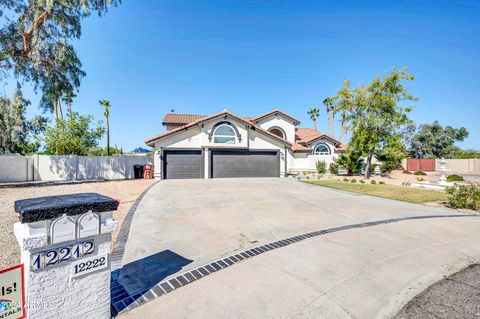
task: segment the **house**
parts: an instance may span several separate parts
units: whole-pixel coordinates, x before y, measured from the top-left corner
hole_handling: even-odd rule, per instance
[[[347,147],[334,138],[312,129],[297,127],[301,122],[285,112],[276,109],[259,116],[253,117],[242,117],[225,110],[221,112],[209,115],[202,115],[169,113],[165,115],[162,123],[166,128],[165,132],[147,139],[145,143],[155,150],[154,163],[154,177],[164,179],[187,178],[255,177],[282,177],[289,173],[297,171],[315,171],[317,161],[325,161],[327,165],[336,159],[340,153],[345,151]]]

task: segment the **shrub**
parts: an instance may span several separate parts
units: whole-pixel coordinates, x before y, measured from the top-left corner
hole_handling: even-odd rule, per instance
[[[450,182],[464,181],[464,178],[462,176],[458,175],[451,175],[447,177],[447,181]]]
[[[454,208],[463,208],[475,210],[480,211],[480,188],[474,185],[455,185],[455,186],[447,188],[446,191],[448,195],[448,204]]]
[[[345,178],[343,178],[344,183],[345,182],[349,182],[349,179]]]
[[[379,164],[373,163],[375,164],[371,164],[370,168],[370,172],[373,173],[374,173],[376,168],[378,165]]]
[[[407,187],[411,186],[411,183],[407,181],[408,182],[402,182],[402,186],[407,186]]]
[[[331,164],[330,162],[329,171],[330,173],[335,175],[338,174],[338,169],[339,169],[338,165],[334,162],[332,162]]]
[[[352,178],[351,183],[356,183],[358,181],[355,179],[353,179]]]
[[[339,166],[345,168],[347,171],[347,176],[351,176],[355,173],[360,173],[362,169],[363,163],[363,159],[360,153],[349,152],[345,154],[341,154],[337,160],[338,167]]]
[[[403,170],[403,172],[401,173],[411,175],[412,173],[411,172],[407,170]]]
[[[316,163],[316,167],[317,171],[319,174],[323,174],[326,173],[326,162],[324,161],[317,161]]]
[[[371,183],[373,185],[377,184],[376,180],[371,180],[370,184]]]
[[[427,175],[425,172],[421,171],[417,171],[413,174],[416,175],[423,176]]]
[[[381,185],[385,185],[385,182],[383,181],[379,181],[380,186]]]
[[[361,184],[365,184],[365,180],[361,179],[363,180],[359,180],[359,181]]]
[[[419,182],[421,182],[425,181],[425,178],[419,177],[415,179]]]

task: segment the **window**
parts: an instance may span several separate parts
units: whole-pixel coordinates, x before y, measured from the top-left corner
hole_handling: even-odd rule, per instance
[[[274,128],[270,128],[269,131],[270,132],[273,134],[278,136],[282,138],[285,138],[285,134],[284,134],[283,130],[279,129],[281,128],[272,127]]]
[[[315,155],[330,155],[330,150],[326,144],[322,143],[315,146],[313,153]]]
[[[214,134],[214,143],[231,144],[235,144],[235,133],[233,129],[230,125],[226,124],[222,124],[215,129]]]

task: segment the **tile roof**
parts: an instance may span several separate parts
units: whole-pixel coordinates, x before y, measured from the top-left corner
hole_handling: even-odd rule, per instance
[[[184,125],[190,123],[199,119],[207,117],[207,115],[188,114],[170,113],[166,113],[164,117],[162,123],[163,125],[174,124],[182,124]]]
[[[147,144],[153,141],[164,137],[183,130],[187,129],[200,123],[201,122],[214,118],[221,115],[228,115],[241,121],[251,124],[253,129],[257,131],[261,132],[273,138],[281,141],[289,145],[294,145],[291,142],[272,133],[268,131],[263,129],[259,126],[247,119],[239,116],[228,111],[223,111],[208,116],[198,117],[197,119],[187,124],[166,132],[157,135],[143,141]]]
[[[174,129],[157,135],[145,140],[147,144],[153,141],[189,128],[199,123],[224,114],[229,115],[239,120],[246,122],[251,123],[253,129],[290,145],[292,150],[295,152],[306,152],[311,151],[311,148],[306,144],[320,137],[325,136],[337,142],[336,151],[346,151],[346,146],[342,144],[336,139],[328,135],[310,128],[295,128],[295,144],[283,138],[277,136],[255,124],[257,120],[265,117],[276,112],[282,113],[296,122],[300,123],[300,121],[277,109],[276,109],[256,117],[242,117],[228,111],[224,111],[209,115],[170,113],[165,114],[162,123],[164,125],[182,125]]]

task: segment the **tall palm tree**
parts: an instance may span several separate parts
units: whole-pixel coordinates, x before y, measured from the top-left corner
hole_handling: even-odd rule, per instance
[[[73,98],[77,96],[75,93],[71,92],[67,93],[66,93],[62,96],[62,100],[66,103],[67,103],[68,107],[68,112],[70,119],[72,115],[72,106]]]
[[[331,113],[333,113],[333,100],[330,98],[326,98],[322,101],[325,106],[328,118],[328,135],[332,136],[331,133]],[[333,128],[333,124],[332,122],[332,126]]]
[[[109,150],[110,144],[109,123],[110,107],[111,105],[109,101],[107,100],[102,100],[98,102],[101,103],[99,104],[105,108],[104,114],[106,118],[106,123],[107,141],[107,156],[110,156],[110,148]]]
[[[307,113],[310,117],[312,120],[314,125],[314,129],[317,130],[316,124],[316,120],[318,117],[320,113],[320,110],[318,108],[314,107],[315,108],[311,108]]]

